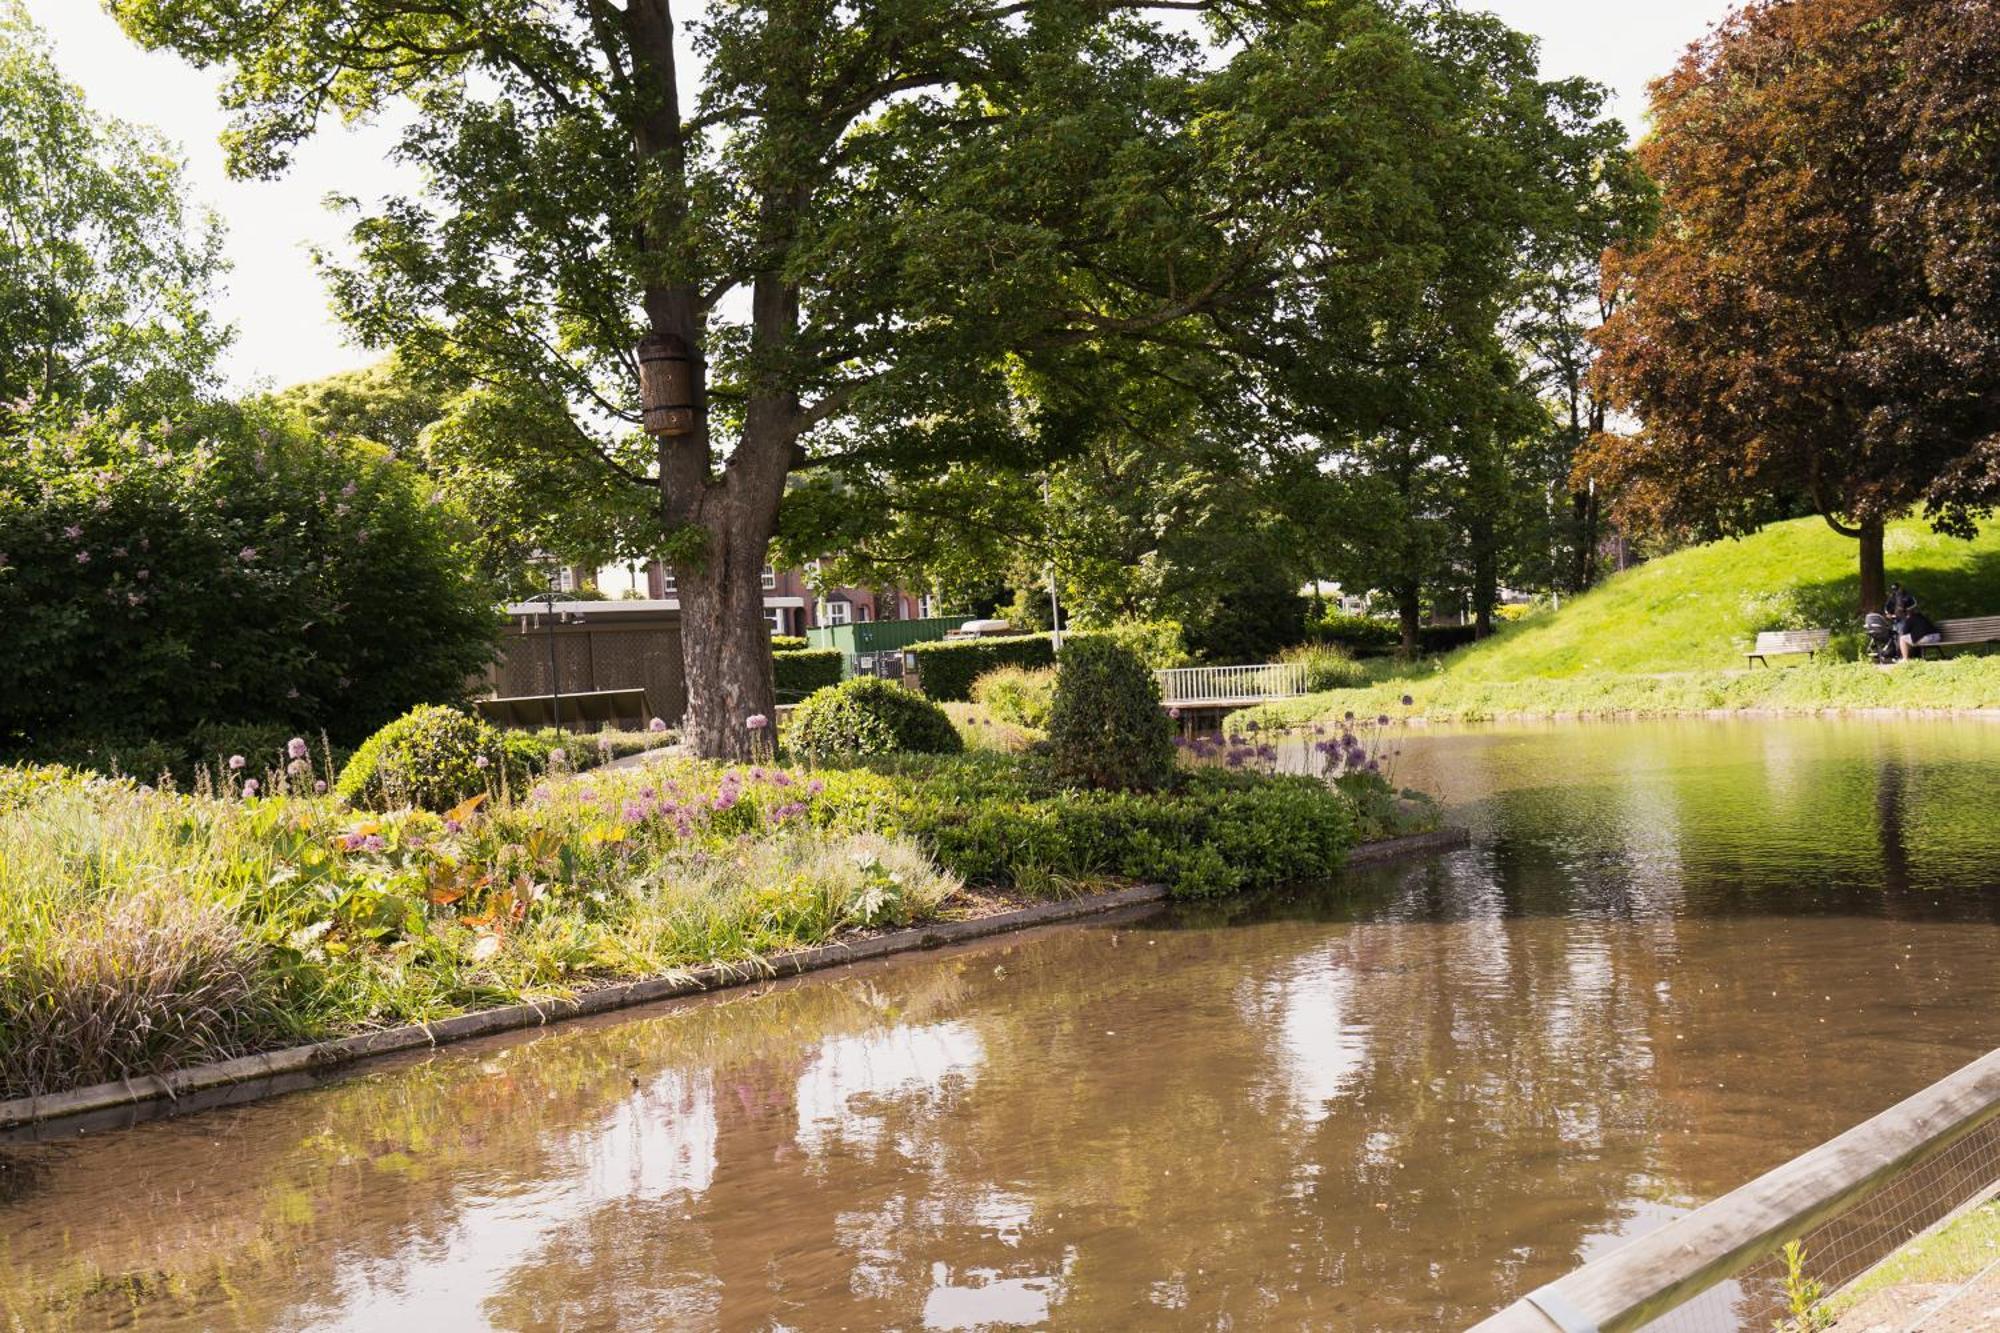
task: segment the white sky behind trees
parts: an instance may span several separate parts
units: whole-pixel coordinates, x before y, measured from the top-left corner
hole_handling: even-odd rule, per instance
[[[275,182],[236,182],[225,176],[218,136],[228,119],[216,104],[217,73],[194,69],[170,54],[142,52],[92,0],[26,0],[27,11],[52,39],[65,76],[83,87],[92,108],[124,120],[152,125],[182,147],[195,197],[225,219],[231,269],[219,310],[238,330],[225,367],[235,388],[279,387],[367,364],[378,355],[351,344],[326,309],[324,289],[308,255],[311,246],[341,249],[346,224],[323,205],[335,191],[366,200],[414,187],[414,177],[386,160],[394,136],[384,128],[328,126],[298,153],[290,172]],[[1589,76],[1613,90],[1612,109],[1636,135],[1642,127],[1646,86],[1731,9],[1731,0],[1466,0],[1541,38],[1544,72],[1548,77]]]

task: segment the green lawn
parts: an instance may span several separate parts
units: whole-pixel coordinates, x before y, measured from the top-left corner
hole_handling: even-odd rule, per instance
[[[1859,663],[1857,546],[1812,518],[1774,524],[1749,537],[1690,548],[1615,576],[1589,594],[1516,623],[1492,638],[1439,660],[1405,666],[1378,686],[1320,694],[1236,716],[1231,728],[1381,713],[1453,722],[1512,716],[1652,714],[1761,709],[1788,712],[1875,708],[1960,710],[2000,707],[2000,658],[1970,657],[1885,670]],[[1988,525],[1972,542],[1939,536],[1917,520],[1894,524],[1885,541],[1890,577],[1907,584],[1935,619],[2000,613],[2000,524]],[[1747,671],[1742,649],[1760,629],[1825,627],[1837,632],[1833,648],[1810,668],[1800,659],[1781,659],[1777,669]]]

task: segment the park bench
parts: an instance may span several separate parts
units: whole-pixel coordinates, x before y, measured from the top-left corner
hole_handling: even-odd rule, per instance
[[[2000,616],[1990,616],[1938,621],[1939,638],[1937,643],[1923,645],[1919,651],[1944,650],[1975,645],[2000,643]]]
[[[1832,632],[1827,629],[1765,631],[1757,634],[1754,645],[1745,654],[1752,668],[1759,663],[1769,667],[1768,658],[1774,656],[1804,654],[1811,660],[1828,647]]]
[[[564,693],[560,698],[560,716],[563,727],[575,729],[581,726],[613,726],[636,730],[646,728],[652,715],[644,688],[628,688]],[[551,694],[480,699],[476,706],[485,720],[504,728],[538,728],[553,725],[558,714],[557,701]]]

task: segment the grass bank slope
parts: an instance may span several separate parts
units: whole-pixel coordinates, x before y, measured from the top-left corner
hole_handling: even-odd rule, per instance
[[[1230,729],[1381,714],[1457,722],[1509,717],[1654,715],[1757,710],[1792,713],[1869,709],[1972,710],[2000,708],[2000,657],[1970,657],[1884,669],[1859,663],[1857,546],[1813,518],[1770,525],[1752,536],[1690,548],[1612,577],[1587,595],[1509,626],[1498,635],[1437,661],[1412,665],[1374,686],[1320,694],[1235,715]],[[1890,576],[1914,590],[1928,613],[1939,619],[2000,613],[2000,524],[1989,525],[1971,542],[1939,536],[1919,521],[1895,523],[1884,541]],[[1761,629],[1826,628],[1836,631],[1833,649],[1808,668],[1803,658],[1780,659],[1778,669],[1747,671],[1742,649]]]
[[[1445,660],[1445,671],[1461,680],[1506,681],[1599,674],[1645,674],[1742,668],[1742,648],[1760,629],[1830,628],[1842,633],[1855,631],[1858,584],[1856,543],[1833,532],[1820,519],[1800,519],[1768,526],[1752,536],[1693,547],[1622,573],[1556,611],[1537,614]],[[1894,524],[1884,540],[1889,576],[1911,588],[1934,619],[2000,613],[2000,524],[1989,525],[1971,542],[1937,535],[1918,520]]]

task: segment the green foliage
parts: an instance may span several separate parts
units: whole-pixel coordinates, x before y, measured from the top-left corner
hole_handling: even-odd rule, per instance
[[[980,676],[971,686],[972,701],[982,706],[994,719],[1009,725],[1045,732],[1052,712],[1057,672],[1051,668],[1001,667]]]
[[[500,734],[485,722],[447,706],[423,705],[383,727],[361,744],[340,774],[333,793],[352,806],[376,810],[410,807],[434,811],[448,810],[473,796],[492,791],[499,777],[494,771],[494,760],[504,758],[531,762],[537,749],[545,762],[550,749],[542,749],[539,737],[517,733],[517,739],[504,748]]]
[[[774,653],[803,651],[809,647],[809,640],[803,636],[781,635],[771,635],[770,646]]]
[[[1070,629],[1063,634],[1065,643],[1083,639],[1105,639],[1123,646],[1136,654],[1155,671],[1188,666],[1193,662],[1186,645],[1184,627],[1179,621],[1161,621],[1122,621],[1101,628],[1093,627]]]
[[[1395,651],[1399,642],[1399,630],[1393,621],[1370,616],[1351,614],[1330,606],[1307,625],[1308,638],[1316,642],[1337,645],[1357,657],[1388,654]]]
[[[1301,581],[1294,564],[1268,559],[1251,559],[1232,563],[1227,587],[1220,591],[1205,617],[1190,624],[1187,636],[1188,647],[1198,659],[1215,664],[1253,664],[1271,661],[1282,649],[1301,641],[1309,605],[1300,591]]]
[[[913,645],[909,651],[915,656],[919,683],[926,697],[942,702],[960,702],[970,700],[972,685],[979,677],[1001,667],[1044,668],[1054,665],[1055,652],[1048,636],[1007,636],[981,639],[927,642]]]
[[[956,754],[964,745],[948,715],[933,702],[900,685],[874,677],[859,677],[815,692],[791,714],[783,739],[789,751],[810,762],[825,762],[838,756],[901,753]]]
[[[192,206],[177,153],[153,132],[90,112],[79,89],[61,78],[42,35],[15,0],[0,0],[0,116],[8,127],[0,137],[0,232],[0,405],[23,399],[66,401],[99,411],[117,406],[132,418],[154,419],[215,386],[215,357],[230,337],[204,308],[223,265],[221,227]]]
[[[128,747],[137,739],[199,751],[187,742],[204,724],[245,722],[350,742],[416,703],[457,698],[489,660],[498,630],[490,589],[466,573],[460,515],[436,502],[420,478],[371,447],[326,443],[255,415],[229,416],[199,439],[178,432],[121,430],[105,422],[66,424],[50,412],[0,451],[0,675],[0,751]]]
[[[1369,682],[1369,672],[1346,649],[1331,643],[1300,645],[1286,650],[1277,658],[1281,663],[1303,665],[1306,672],[1306,689],[1313,692],[1361,686]]]
[[[794,650],[774,651],[772,655],[776,696],[783,703],[799,701],[820,689],[839,684],[844,674],[845,654],[837,648],[814,649],[802,647]]]
[[[1175,768],[1172,726],[1161,705],[1159,688],[1153,673],[1135,653],[1115,643],[1085,640],[1066,644],[1060,662],[1048,728],[1055,769],[1062,780],[1086,787],[1114,790],[1152,790],[1167,784]]]

